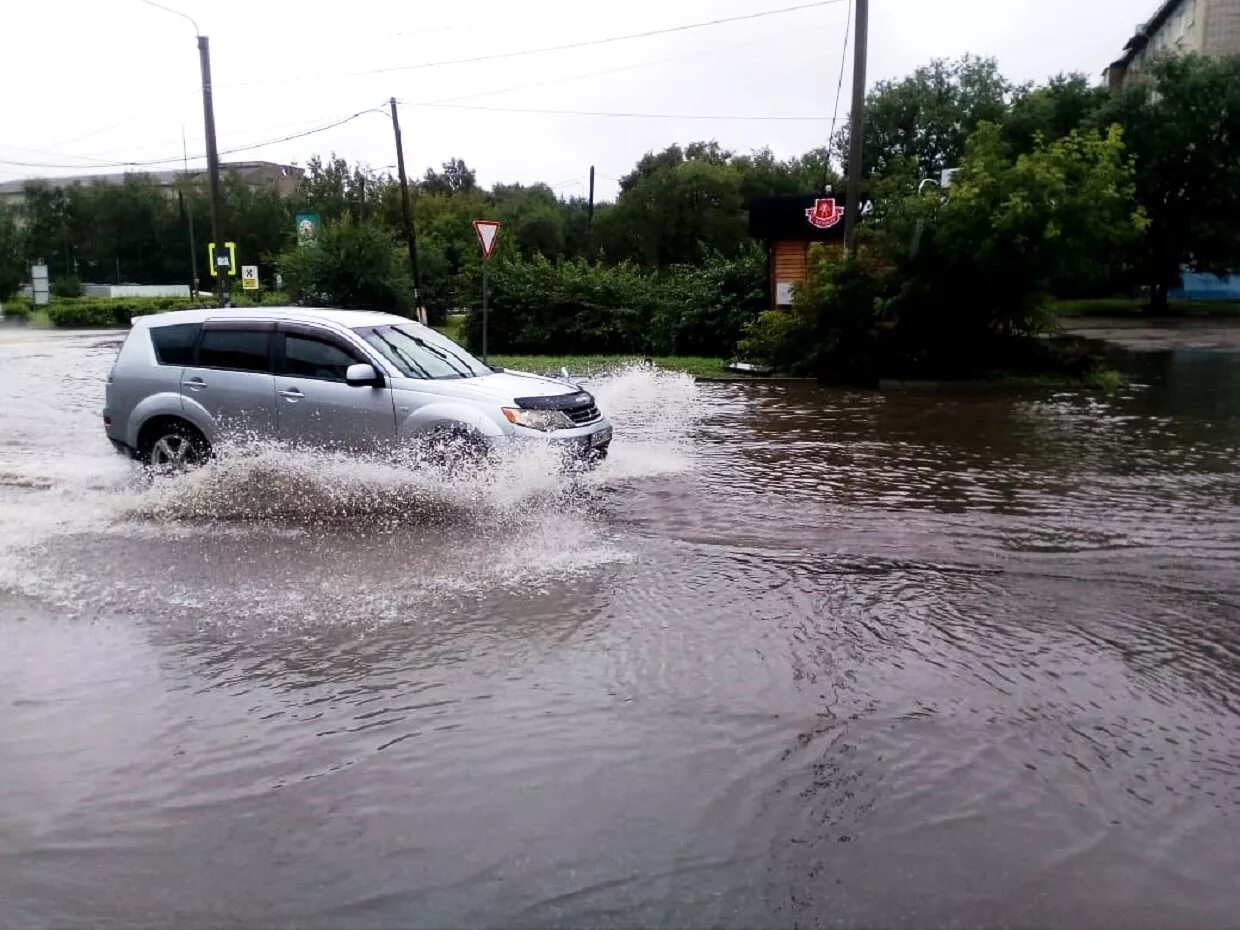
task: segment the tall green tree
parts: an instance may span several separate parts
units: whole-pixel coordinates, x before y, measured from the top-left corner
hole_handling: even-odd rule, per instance
[[[1100,124],[1120,123],[1136,166],[1136,194],[1149,220],[1141,249],[1138,270],[1140,280],[1150,286],[1155,309],[1165,309],[1168,290],[1179,283],[1182,268],[1222,275],[1240,267],[1240,155],[1240,56],[1218,58],[1190,55],[1165,58],[1154,65],[1145,81],[1135,83],[1117,94],[1098,114]]]
[[[326,223],[314,244],[291,247],[279,257],[277,262],[291,297],[298,302],[348,308],[404,313],[412,306],[412,287],[405,253],[388,229],[375,223],[359,223],[347,216],[337,221]]]
[[[885,170],[894,159],[913,158],[922,177],[937,177],[941,170],[958,166],[964,155],[966,140],[982,122],[1002,123],[1015,87],[1000,73],[995,59],[967,55],[958,60],[936,59],[899,81],[879,81],[867,96],[865,106],[865,135],[863,175]],[[849,152],[849,130],[847,124],[836,133],[835,151],[842,154]]]
[[[18,211],[0,204],[0,301],[7,299],[15,292],[25,277],[25,260],[26,250],[23,231],[18,220]]]
[[[1080,73],[1054,75],[1045,85],[1037,86],[1027,85],[1017,89],[1009,112],[1003,122],[1004,139],[1015,153],[1033,152],[1039,139],[1052,140],[1063,138],[1076,129],[1083,129],[1094,125],[1098,112],[1107,100],[1108,91]]]
[[[426,193],[449,194],[472,192],[478,189],[475,172],[467,166],[463,159],[453,158],[443,163],[441,172],[437,172],[432,168],[428,168],[420,185]]]
[[[955,346],[969,352],[989,336],[1036,332],[1045,324],[1043,305],[1058,281],[1095,275],[1106,278],[1115,255],[1124,255],[1145,229],[1145,220],[1136,201],[1133,168],[1125,149],[1122,129],[1076,131],[1013,159],[997,124],[982,124],[970,139],[956,179],[943,198],[910,196],[881,206],[872,234],[895,265],[902,292],[895,305],[904,332],[917,346]]]
[[[620,182],[621,192],[613,208],[595,218],[596,241],[608,259],[615,261],[630,260],[646,266],[701,263],[710,254],[735,255],[747,238],[740,172],[732,162],[733,155],[712,142],[695,142],[683,148],[676,144],[658,153],[648,153]]]

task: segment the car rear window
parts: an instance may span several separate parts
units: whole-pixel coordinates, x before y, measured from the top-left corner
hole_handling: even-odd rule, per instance
[[[189,323],[154,327],[150,331],[151,340],[154,347],[158,363],[164,365],[186,366],[193,364],[194,347],[201,329],[201,323]]]
[[[199,367],[259,372],[270,372],[270,365],[268,351],[270,332],[246,329],[207,328],[204,333],[199,347],[197,365]]]

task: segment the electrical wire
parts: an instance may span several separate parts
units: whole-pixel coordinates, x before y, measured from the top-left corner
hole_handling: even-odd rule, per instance
[[[814,0],[812,2],[774,9],[622,35],[590,40],[584,40],[557,45],[453,59],[348,72],[224,84],[216,84],[216,88],[235,88],[271,84],[339,79],[420,70],[431,68],[509,59],[553,52],[597,46],[617,42],[675,33],[736,22],[747,21],[842,3],[846,0]]]
[[[494,18],[461,22],[421,29],[396,32],[394,36],[414,36],[458,30],[464,28],[473,28],[490,26],[494,24]],[[523,9],[519,11],[522,18],[528,19],[530,14],[545,12],[579,6],[594,0],[568,0],[560,3],[529,9]]]
[[[168,158],[102,163],[86,165],[74,164],[60,164],[0,159],[0,165],[40,168],[97,169],[135,167],[149,167],[182,162],[185,156],[181,154]],[[371,107],[321,126],[278,138],[236,147],[220,150],[219,155],[229,155],[290,141],[327,131],[353,121],[367,114],[376,112],[387,114],[381,107]],[[196,160],[207,157],[204,152],[191,157]]]
[[[823,186],[825,189],[828,179],[827,173],[829,169],[830,153],[830,147],[833,141],[837,123],[840,102],[845,74],[848,48],[852,22],[852,0],[848,0],[848,9],[843,48],[841,54],[840,69],[827,144],[827,163],[824,167],[824,175]]]
[[[828,116],[797,116],[661,113],[528,108],[425,102],[397,101],[408,106],[522,114],[557,115],[616,118],[649,119],[665,119],[717,121],[828,121]]]

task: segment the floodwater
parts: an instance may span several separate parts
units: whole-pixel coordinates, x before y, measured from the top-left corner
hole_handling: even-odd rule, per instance
[[[402,465],[265,449],[235,450],[202,473],[149,485],[105,443],[97,411],[117,337],[0,332],[0,926],[7,928],[789,927],[1219,928],[1240,926],[1240,355],[1186,351],[1133,361],[1138,383],[1115,396],[951,390],[852,394],[792,384],[712,385],[643,370],[620,372],[591,385],[618,427],[612,458],[591,476],[560,478],[537,455],[503,462],[491,476],[455,480]]]

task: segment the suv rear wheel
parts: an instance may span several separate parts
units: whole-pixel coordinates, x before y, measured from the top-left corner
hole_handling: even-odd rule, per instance
[[[210,445],[200,431],[184,420],[166,419],[144,429],[139,451],[141,461],[153,472],[162,474],[179,473],[205,464],[211,453]]]

